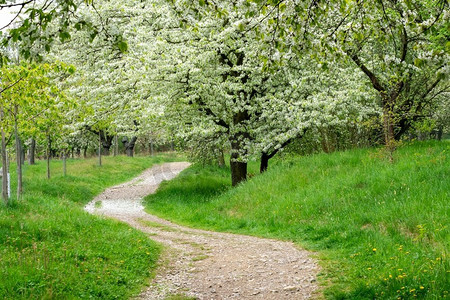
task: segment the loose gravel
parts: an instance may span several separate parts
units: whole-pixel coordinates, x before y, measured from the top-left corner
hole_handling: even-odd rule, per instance
[[[170,296],[179,295],[200,299],[308,299],[318,295],[318,288],[316,278],[319,268],[310,252],[300,249],[294,243],[241,235],[200,230],[181,226],[146,213],[142,204],[142,198],[149,194],[154,193],[162,181],[174,178],[184,169],[188,167],[189,163],[177,162],[154,166],[129,182],[108,189],[84,207],[88,212],[120,220],[148,234],[150,238],[166,246],[156,275],[150,285],[138,298],[143,299],[165,299]]]

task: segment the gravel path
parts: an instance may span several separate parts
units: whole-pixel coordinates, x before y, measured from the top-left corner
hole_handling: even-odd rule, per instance
[[[159,165],[147,170],[131,181],[108,189],[88,204],[85,208],[88,212],[118,219],[148,234],[150,238],[167,246],[156,275],[149,288],[140,295],[139,299],[162,299],[174,295],[183,295],[199,299],[309,299],[317,289],[316,278],[319,268],[308,252],[298,248],[292,243],[240,235],[199,230],[181,226],[146,213],[141,203],[143,197],[154,192],[162,181],[172,179],[190,164],[177,162]]]

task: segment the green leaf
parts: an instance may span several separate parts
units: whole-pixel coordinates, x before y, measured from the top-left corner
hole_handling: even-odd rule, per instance
[[[123,41],[119,41],[117,45],[120,51],[123,53],[127,52],[128,48],[128,46],[127,42]]]
[[[71,37],[72,36],[68,33],[70,32],[62,31],[59,35],[61,42],[65,42],[63,41],[70,39]]]
[[[417,67],[421,67],[423,64],[423,60],[422,60],[418,58],[417,57],[414,61],[414,65]]]
[[[74,74],[76,70],[74,66],[73,65],[68,68],[68,72],[71,74]]]
[[[90,35],[90,42],[94,42],[93,41],[96,37],[98,35],[98,31],[94,30]]]

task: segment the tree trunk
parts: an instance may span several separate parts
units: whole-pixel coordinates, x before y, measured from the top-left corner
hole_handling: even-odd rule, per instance
[[[145,150],[144,150],[146,154],[150,155],[150,140],[147,141],[145,137],[143,142],[142,140],[142,145]]]
[[[247,162],[241,162],[233,161],[233,154],[230,160],[232,184],[233,187],[244,181],[246,181],[247,177]]]
[[[46,154],[47,162],[47,178],[49,179],[51,178],[50,167],[51,148],[51,137],[48,133],[47,138],[47,156]]]
[[[22,182],[22,161],[21,163],[22,157],[21,142],[19,137],[17,120],[15,120],[14,125],[14,130],[16,146],[16,153],[17,173],[17,200],[20,200],[22,192],[23,187]],[[17,115],[17,108],[16,106],[15,111],[16,117]]]
[[[329,140],[327,132],[323,129],[322,131],[321,129],[321,142],[322,150],[324,153],[328,153],[332,152],[330,150]]]
[[[154,156],[154,144],[152,139],[150,142],[150,152],[151,156]]]
[[[440,141],[442,140],[443,132],[443,127],[441,124],[438,128],[436,136],[436,138],[439,142]]]
[[[247,154],[247,150],[245,149],[244,144],[246,140],[250,139],[249,133],[244,131],[240,131],[242,132],[237,132],[230,136],[231,150],[230,164],[232,181],[232,186],[236,186],[241,182],[247,180],[247,162],[243,162],[242,159]],[[233,117],[233,125],[241,125],[250,120],[250,117],[248,111],[243,111],[236,113]]]
[[[290,138],[281,144],[281,147],[278,148],[273,150],[272,152],[268,152],[269,150],[266,152],[263,151],[261,155],[260,166],[260,173],[267,171],[268,167],[269,160],[275,156],[279,151],[287,146],[293,141],[298,138],[302,138],[304,132],[301,134],[299,134]]]
[[[67,172],[66,159],[66,151],[64,148],[63,153],[63,176],[66,176]]]
[[[25,147],[23,142],[22,139],[19,139],[20,145],[21,160],[21,164],[24,165],[26,155],[25,154]]]
[[[110,153],[110,148],[112,147],[114,136],[107,134],[106,130],[100,130],[99,133],[100,140],[102,148],[102,155],[108,156]]]
[[[32,137],[29,152],[29,163],[30,165],[34,165],[35,163],[35,156],[36,140],[33,138]]]
[[[98,154],[98,162],[99,166],[102,166],[102,143],[101,132],[99,132],[99,137]],[[109,150],[108,148],[108,152],[109,154]]]
[[[6,148],[6,143],[4,133],[2,129],[2,143],[1,147],[2,157],[2,197],[4,201],[5,205],[8,205],[9,196],[8,193],[8,171],[7,162],[6,155],[7,157]]]
[[[110,154],[110,147],[102,145],[101,151],[102,153],[102,155],[107,156],[111,155]]]
[[[99,136],[100,141],[102,148],[102,155],[108,156],[110,153],[110,149],[113,144],[114,137],[113,135],[109,135],[106,130],[95,130],[90,126],[86,126],[85,129]]]
[[[8,169],[7,162],[6,143],[6,139],[4,130],[2,125],[1,130],[1,147],[2,169],[2,197],[4,201],[5,205],[8,205],[9,196],[8,195]],[[0,123],[3,119],[3,107],[0,107]]]
[[[268,168],[268,164],[270,157],[266,152],[264,152],[261,154],[260,167],[260,173],[266,172]]]
[[[225,166],[225,162],[224,153],[222,149],[221,149],[219,153],[218,160],[218,164],[219,168],[224,168]]]
[[[130,157],[133,157],[134,153],[135,143],[136,145],[137,137],[135,136],[131,138],[131,140],[127,137],[123,137],[122,140],[122,142],[125,148],[126,155]]]
[[[247,162],[243,162],[237,161],[240,157],[240,152],[242,149],[241,143],[238,138],[235,138],[235,139],[231,141],[231,150],[230,165],[231,171],[232,187],[236,186],[241,182],[245,181],[247,178]]]
[[[118,155],[118,138],[117,133],[114,137],[114,154],[113,152],[114,157]]]
[[[386,148],[388,152],[390,162],[393,162],[393,153],[395,150],[395,144],[394,123],[393,112],[390,106],[385,104],[383,110],[383,122],[384,140]]]
[[[411,126],[411,124],[412,124],[410,120],[406,118],[401,118],[403,119],[399,120],[398,124],[397,124],[399,129],[395,132],[395,136],[394,137],[396,141],[399,141],[401,138],[408,130]]]
[[[83,151],[83,158],[86,159],[87,157],[87,152],[88,146],[84,146]]]

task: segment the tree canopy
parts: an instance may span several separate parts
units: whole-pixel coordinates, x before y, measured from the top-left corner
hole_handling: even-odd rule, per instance
[[[267,169],[269,159],[294,142],[302,144],[321,142],[329,151],[329,140],[345,144],[344,138],[352,140],[351,145],[383,142],[391,153],[404,135],[419,129],[446,128],[449,88],[449,6],[447,0],[311,1],[282,0],[190,1],[183,0],[119,1],[58,1],[42,3],[38,1],[15,2],[2,0],[1,8],[15,6],[19,9],[18,24],[3,34],[3,46],[8,49],[14,45],[22,58],[38,61],[62,61],[75,66],[76,72],[64,82],[64,92],[78,103],[78,109],[66,112],[72,137],[90,131],[101,137],[106,154],[116,134],[122,135],[125,147],[134,146],[139,136],[158,136],[189,148],[198,155],[211,158],[229,151],[233,186],[247,178],[247,160],[257,157],[261,160],[261,171]]]

